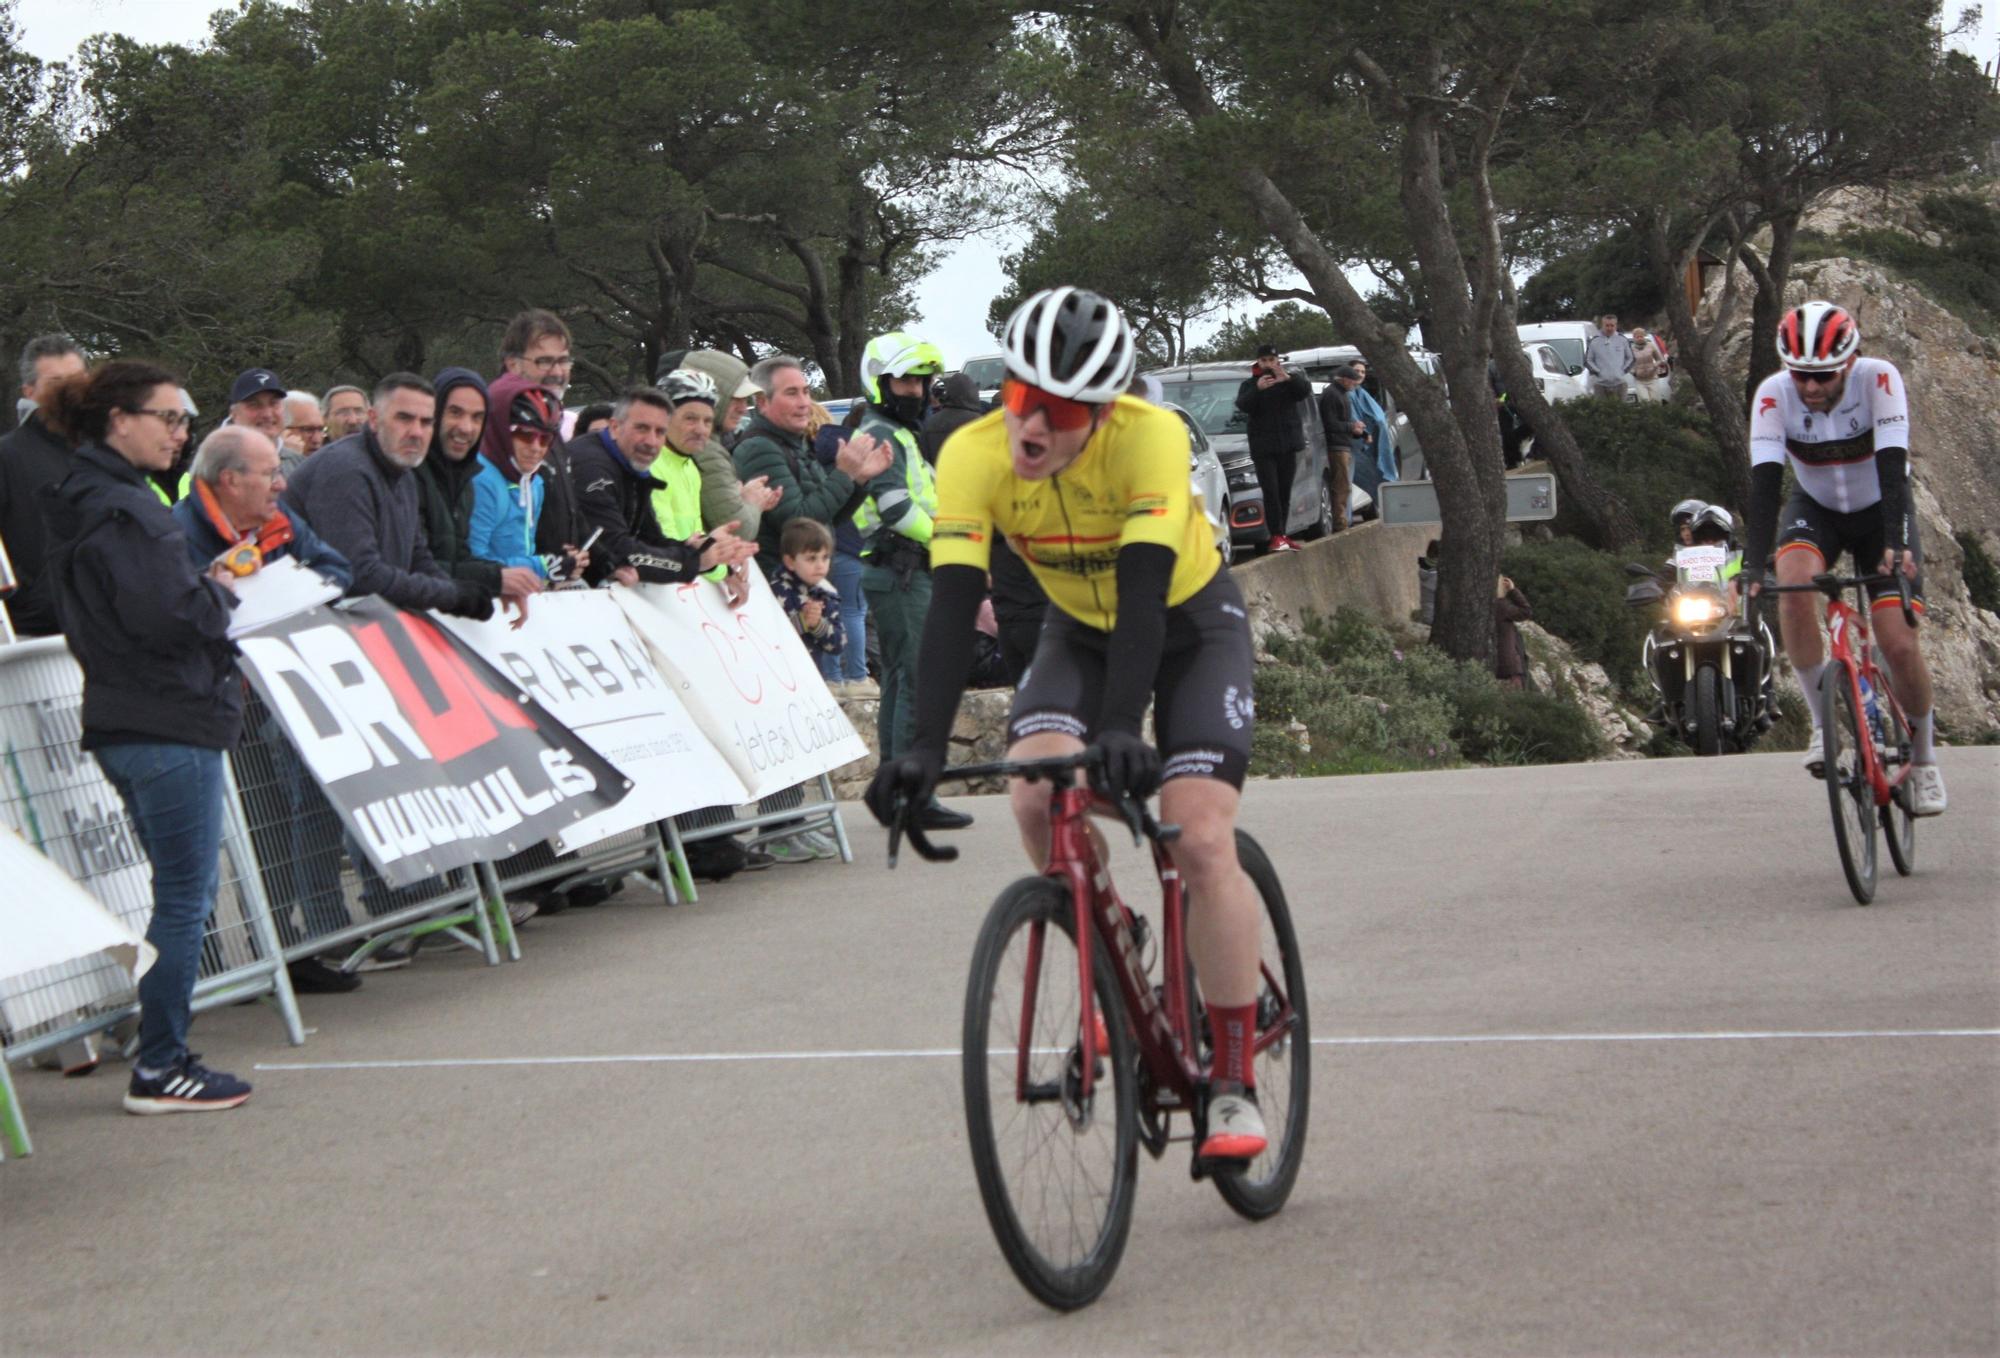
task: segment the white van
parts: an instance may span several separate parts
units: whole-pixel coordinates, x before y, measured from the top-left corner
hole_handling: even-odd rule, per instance
[[[1570,376],[1583,378],[1587,390],[1588,378],[1584,365],[1586,347],[1590,337],[1598,331],[1596,325],[1588,321],[1563,321],[1517,325],[1517,335],[1524,346],[1549,345],[1567,368]],[[1625,399],[1634,403],[1639,397],[1636,381],[1627,373]]]

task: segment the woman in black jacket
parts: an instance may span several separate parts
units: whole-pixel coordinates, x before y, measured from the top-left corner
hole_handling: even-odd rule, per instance
[[[215,904],[223,817],[224,757],[240,730],[242,700],[227,629],[233,598],[226,569],[196,570],[177,521],[145,479],[173,465],[185,416],[174,375],[150,363],[118,359],[64,381],[43,403],[43,420],[73,447],[66,479],[41,494],[49,544],[48,565],[56,614],[84,677],[82,740],[122,798],[151,863],[154,897],[147,938],[159,955],[139,984],[141,1045],[123,1107],[137,1114],[232,1109],[250,1097],[249,1084],[202,1066],[186,1046],[193,988],[198,977],[205,923]]]

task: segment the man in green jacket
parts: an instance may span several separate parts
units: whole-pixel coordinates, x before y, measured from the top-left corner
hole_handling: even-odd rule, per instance
[[[830,526],[858,509],[866,496],[866,484],[889,467],[892,450],[860,432],[843,446],[831,470],[816,460],[805,434],[813,404],[808,382],[799,359],[778,355],[763,360],[751,371],[750,380],[757,386],[756,415],[733,453],[737,474],[747,482],[762,477],[769,488],[779,491],[777,502],[763,512],[757,533],[758,561],[768,575],[781,564],[779,540],[786,522],[801,515]]]
[[[922,633],[931,598],[929,550],[937,499],[931,464],[922,456],[918,435],[927,409],[929,384],[943,369],[937,348],[899,331],[872,338],[863,353],[862,384],[866,407],[857,429],[892,449],[889,465],[869,481],[855,520],[863,540],[862,585],[880,642],[882,668],[878,736],[884,761],[901,756],[913,739],[915,719],[915,678]]]

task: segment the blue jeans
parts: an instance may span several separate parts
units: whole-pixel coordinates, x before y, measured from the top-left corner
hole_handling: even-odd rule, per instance
[[[206,923],[214,907],[218,890],[224,790],[223,753],[214,749],[166,743],[108,745],[95,751],[97,762],[124,802],[139,840],[152,864],[153,908],[146,936],[159,955],[137,987],[141,1009],[138,1064],[150,1072],[176,1067],[186,1055],[192,993],[198,977]]]
[[[838,593],[844,639],[843,648],[839,656],[815,655],[822,677],[831,682],[867,679],[866,621],[868,612],[867,600],[861,586],[862,563],[858,557],[848,553],[835,551],[828,577]]]

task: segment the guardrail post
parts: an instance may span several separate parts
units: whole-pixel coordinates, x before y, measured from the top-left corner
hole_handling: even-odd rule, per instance
[[[659,823],[668,851],[669,858],[680,897],[690,903],[698,902],[698,893],[687,862],[686,848],[675,819],[671,817]]]
[[[236,875],[238,894],[249,903],[249,924],[259,952],[272,964],[272,992],[291,1046],[303,1046],[305,1035],[302,1020],[264,886],[260,869],[250,837],[232,761],[224,758],[225,802],[225,830],[222,843]]]
[[[481,937],[489,936],[505,949],[509,961],[519,961],[522,955],[517,935],[507,910],[506,899],[495,868],[491,863],[481,862],[475,866],[475,876],[480,888],[483,904],[482,914],[486,916]],[[496,953],[492,959],[495,965],[499,960]]]
[[[853,851],[844,826],[844,818],[839,812],[834,791],[829,774],[822,772],[818,779],[819,788],[825,801],[834,808],[828,816],[843,863],[850,864],[854,861]]]

